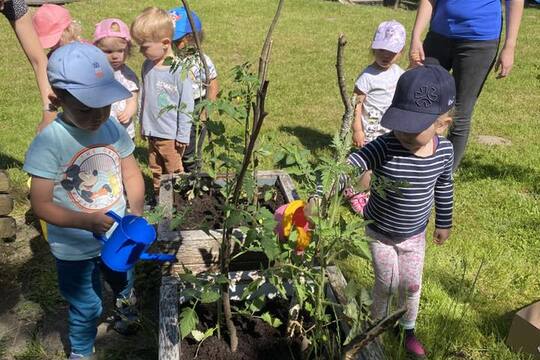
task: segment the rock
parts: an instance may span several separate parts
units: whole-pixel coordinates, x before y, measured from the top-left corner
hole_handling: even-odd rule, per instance
[[[501,137],[488,135],[479,135],[477,138],[477,142],[484,145],[495,146],[509,146],[513,143],[509,140]]]

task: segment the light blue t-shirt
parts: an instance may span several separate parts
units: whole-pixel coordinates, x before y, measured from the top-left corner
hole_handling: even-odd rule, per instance
[[[187,144],[189,143],[192,120],[192,115],[194,106],[192,82],[189,76],[181,80],[181,74],[182,70],[180,67],[173,73],[170,72],[170,67],[156,67],[151,60],[147,60],[143,63],[142,70],[142,78],[143,82],[140,120],[141,118],[142,134],[145,136],[173,140]],[[177,106],[181,107],[177,110]]]
[[[465,40],[494,40],[500,37],[502,22],[501,0],[436,0],[435,6],[430,26],[431,31],[452,39]]]
[[[121,160],[134,152],[134,145],[124,127],[111,117],[96,131],[83,130],[64,122],[60,115],[34,139],[27,153],[23,170],[33,176],[54,180],[53,199],[54,203],[67,209],[80,212],[88,212],[112,210],[121,216],[125,215],[126,205],[123,187],[121,168]],[[64,228],[47,223],[48,239],[52,253],[55,257],[62,260],[83,260],[93,258],[100,255],[102,243],[94,238],[91,232],[75,228]]]

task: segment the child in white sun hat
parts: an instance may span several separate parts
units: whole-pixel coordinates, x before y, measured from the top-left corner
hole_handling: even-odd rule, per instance
[[[376,31],[371,45],[374,61],[361,72],[356,81],[354,92],[356,96],[355,118],[353,124],[353,134],[352,141],[354,146],[361,147],[383,134],[390,131],[381,125],[381,118],[391,104],[398,80],[405,71],[397,63],[402,53],[405,44],[406,34],[404,26],[395,20],[391,20],[380,23]],[[356,194],[352,188],[346,190],[345,194],[349,199],[353,210],[357,213],[362,213],[369,197],[368,193],[361,192]],[[360,180],[361,191],[368,189],[371,178],[371,172],[367,172]]]

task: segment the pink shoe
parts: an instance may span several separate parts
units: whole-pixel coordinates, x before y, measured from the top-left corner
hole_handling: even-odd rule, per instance
[[[414,333],[407,334],[406,332],[404,342],[405,351],[416,359],[422,359],[426,358],[426,354],[424,348],[422,344],[416,337]]]
[[[365,207],[366,206],[369,199],[369,195],[366,193],[354,193],[354,190],[352,188],[348,188],[343,191],[345,198],[347,198],[348,199],[351,206],[354,212],[363,216],[363,212]]]

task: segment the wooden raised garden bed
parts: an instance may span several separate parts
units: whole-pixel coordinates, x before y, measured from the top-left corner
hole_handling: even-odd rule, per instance
[[[175,196],[174,187],[177,176],[162,176],[159,204],[163,207],[165,217],[158,226],[158,239],[161,249],[177,255],[178,263],[170,265],[167,274],[163,275],[160,289],[159,318],[159,360],[171,360],[190,359],[193,355],[182,354],[179,326],[179,310],[184,301],[182,291],[186,286],[177,276],[183,272],[185,268],[196,274],[206,271],[219,271],[218,254],[222,233],[220,229],[214,230],[209,230],[209,234],[201,230],[170,230],[170,223],[175,203]],[[231,300],[239,300],[246,285],[258,277],[257,272],[264,260],[257,253],[241,257],[231,264],[231,269],[239,269],[229,272]],[[257,186],[275,186],[282,195],[281,200],[287,203],[299,198],[289,175],[282,171],[257,171]],[[347,300],[344,294],[346,281],[339,269],[335,267],[327,268],[329,287],[326,292],[330,299],[344,305]],[[357,358],[362,360],[383,359],[384,355],[378,342],[372,342]],[[276,290],[269,284],[261,288],[268,295]],[[344,333],[348,333],[348,325],[341,322],[340,327]]]

